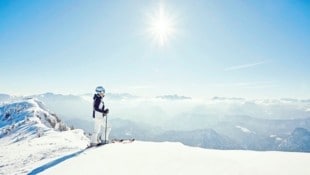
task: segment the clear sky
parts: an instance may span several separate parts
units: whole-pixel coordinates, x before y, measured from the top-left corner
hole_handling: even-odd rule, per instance
[[[34,94],[48,92],[68,94],[92,93],[97,85],[103,85],[107,91],[116,93],[127,92],[137,95],[154,96],[158,95],[175,94],[194,97],[209,97],[218,96],[252,98],[310,98],[310,1],[304,0],[233,0],[171,0],[167,1],[117,0],[106,1],[102,0],[31,0],[27,1],[9,0],[0,0],[0,93],[19,94]]]

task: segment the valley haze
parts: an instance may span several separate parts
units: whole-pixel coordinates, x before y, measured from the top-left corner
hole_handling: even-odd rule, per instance
[[[208,99],[197,99],[176,94],[170,95],[157,96],[152,98],[138,96],[127,93],[107,93],[105,99],[105,105],[111,111],[108,117],[110,127],[112,127],[111,138],[134,138],[139,140],[152,141],[169,141],[180,142],[192,146],[196,146],[205,148],[226,149],[274,150],[310,152],[309,138],[310,120],[310,101],[307,99],[293,99],[289,98],[277,99],[248,99],[232,97],[215,97]],[[50,93],[41,94],[21,97],[4,94],[0,95],[3,104],[19,99],[35,98],[43,102],[47,108],[59,115],[68,125],[74,128],[80,128],[91,134],[93,127],[91,113],[92,115],[92,100],[93,94],[71,95],[66,95]]]

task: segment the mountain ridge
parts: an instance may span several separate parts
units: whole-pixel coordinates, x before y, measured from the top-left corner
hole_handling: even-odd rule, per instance
[[[17,101],[9,104],[5,104],[0,107],[0,123],[1,131],[0,138],[10,134],[18,134],[22,138],[27,135],[41,135],[45,131],[52,129],[56,131],[66,131],[71,129],[67,125],[63,123],[57,115],[47,110],[43,103],[35,99],[30,99],[28,98],[23,100]],[[19,130],[23,130],[24,132],[18,133]]]
[[[58,115],[51,112],[45,107],[43,103],[35,99],[27,98],[28,99],[18,100],[11,103],[7,103],[0,105],[0,164],[0,174],[25,174],[28,170],[30,168],[36,167],[38,162],[51,160],[57,157],[80,150],[85,148],[89,142],[89,140],[85,135],[83,130],[78,129],[72,130],[56,116]]]

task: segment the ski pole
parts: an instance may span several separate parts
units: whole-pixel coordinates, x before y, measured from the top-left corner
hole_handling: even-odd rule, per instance
[[[104,117],[106,118],[105,125],[105,145],[107,142],[107,115]]]

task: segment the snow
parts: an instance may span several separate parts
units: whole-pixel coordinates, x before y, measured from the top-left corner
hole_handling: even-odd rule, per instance
[[[7,140],[0,139],[1,148],[0,151],[0,174],[26,174],[65,175],[69,174],[80,175],[86,174],[91,175],[101,174],[116,175],[122,174],[133,175],[142,175],[146,174],[151,175],[170,175],[172,174],[185,175],[193,174],[198,175],[213,174],[220,175],[262,175],[260,174],[269,175],[277,174],[286,175],[306,175],[310,174],[310,169],[308,165],[310,158],[310,153],[276,152],[265,152],[230,150],[214,150],[185,146],[179,143],[167,142],[160,143],[136,141],[132,143],[125,144],[119,143],[110,144],[96,148],[84,149],[87,141],[80,138],[81,130],[74,130],[63,132],[53,132],[46,134],[46,136],[26,141],[9,144],[5,144]]]
[[[38,168],[42,174],[49,175],[73,174],[78,175],[86,174],[90,175],[95,174],[100,174],[117,175],[121,174],[134,175],[169,175],[173,174],[182,175],[188,175],[192,174],[199,175],[211,174],[222,175],[263,175],[271,175],[275,174],[288,175],[305,175],[310,174],[310,167],[308,166],[310,159],[310,154],[306,153],[270,152],[241,151],[237,150],[230,151],[226,150],[211,150],[186,146],[179,143],[168,143],[170,142],[159,143],[136,141],[129,144],[115,143],[96,148],[89,149],[76,154],[64,161],[44,170],[44,166]]]
[[[248,129],[244,127],[238,126],[234,126],[237,128],[241,130],[242,132],[247,133],[254,133],[255,135],[255,132],[253,132]]]
[[[275,138],[276,141],[280,141],[284,140],[276,135],[272,134],[271,136],[270,134],[270,138]]]
[[[276,137],[277,142],[278,141],[282,141],[283,139],[279,137]]]
[[[89,142],[89,140],[84,134],[84,130],[70,130],[61,132],[59,131],[69,129],[56,115],[52,114],[46,109],[42,103],[34,99],[25,99],[27,100],[22,100],[0,106],[0,174],[26,174],[32,169],[40,165],[40,164],[48,162],[58,157],[63,157],[63,155],[74,152],[85,148]]]
[[[73,130],[61,132],[53,131],[52,130],[47,132],[41,137],[37,137],[32,139],[13,142],[11,137],[1,138],[0,141],[0,174],[25,174],[36,167],[43,163],[46,163],[56,158],[85,148],[89,141],[83,134],[83,130]]]

